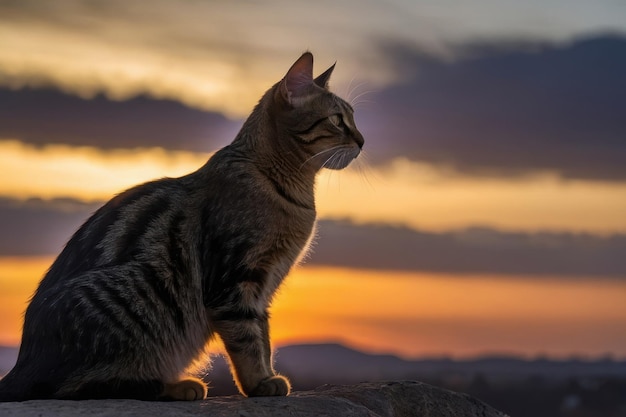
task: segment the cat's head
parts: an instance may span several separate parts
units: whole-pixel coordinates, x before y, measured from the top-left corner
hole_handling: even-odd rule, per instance
[[[313,79],[313,55],[307,51],[294,63],[285,76],[273,89],[273,97],[276,122],[280,131],[288,133],[280,139],[292,142],[287,145],[297,148],[304,159],[301,164],[316,168],[343,169],[359,155],[364,143],[363,137],[356,127],[353,116],[354,111],[351,105],[328,90],[328,82],[335,65]]]

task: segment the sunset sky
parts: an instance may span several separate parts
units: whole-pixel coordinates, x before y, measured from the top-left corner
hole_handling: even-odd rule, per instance
[[[154,178],[183,175],[200,167],[214,151],[230,142],[262,93],[281,78],[303,50],[314,52],[316,75],[337,61],[330,89],[354,104],[357,124],[366,139],[363,155],[345,171],[321,172],[317,185],[319,238],[306,263],[292,272],[274,301],[272,328],[275,344],[337,341],[366,351],[394,353],[405,357],[438,356],[468,357],[496,353],[535,357],[626,357],[626,3],[608,0],[477,1],[471,2],[406,0],[337,2],[132,0],[84,1],[0,1],[0,345],[19,345],[22,313],[39,280],[74,231],[95,209],[123,189]]]

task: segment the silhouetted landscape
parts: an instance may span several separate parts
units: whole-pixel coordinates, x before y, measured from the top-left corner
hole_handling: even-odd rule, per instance
[[[313,344],[280,347],[276,355],[276,369],[291,378],[294,390],[308,390],[326,384],[351,384],[367,381],[396,380],[417,380],[454,391],[467,393],[513,416],[556,417],[605,417],[626,416],[626,361],[619,361],[608,358],[592,360],[575,359],[555,360],[543,358],[528,360],[513,357],[495,356],[464,360],[438,358],[407,360],[391,355],[377,355],[360,352],[338,344]],[[216,396],[237,394],[225,357],[215,356],[213,362],[213,369],[204,377],[211,385],[210,395]],[[0,374],[5,374],[11,367],[17,357],[17,348],[0,347]]]

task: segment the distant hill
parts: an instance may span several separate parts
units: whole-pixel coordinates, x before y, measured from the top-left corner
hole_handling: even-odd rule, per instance
[[[341,384],[351,384],[364,381],[393,380],[416,380],[443,379],[470,380],[478,375],[493,381],[511,381],[537,377],[549,380],[559,380],[582,377],[609,377],[626,378],[626,361],[617,361],[609,359],[593,360],[582,360],[578,359],[560,360],[540,359],[528,360],[512,357],[487,357],[475,359],[457,360],[446,358],[407,360],[391,355],[380,355],[364,353],[338,344],[303,344],[282,347],[278,349],[275,357],[277,370],[290,377],[296,389],[309,389],[326,383]],[[213,359],[213,368],[206,376],[215,390],[214,394],[234,392],[234,388],[227,364],[223,357],[218,356]],[[0,375],[6,374],[16,361],[18,349],[14,347],[0,347]]]
[[[392,355],[380,355],[364,353],[339,344],[305,344],[280,347],[275,355],[276,369],[290,378],[295,390],[308,390],[324,384],[352,384],[365,381],[393,380],[452,381],[456,383],[468,383],[478,377],[494,382],[514,382],[534,378],[548,381],[561,382],[567,379],[590,377],[605,377],[626,378],[626,361],[617,361],[606,359],[585,361],[577,359],[561,360],[540,359],[528,360],[512,357],[488,357],[464,360],[455,360],[447,358],[405,360]],[[225,358],[216,357],[213,362],[213,367],[206,379],[211,381],[213,395],[222,395],[234,393],[234,388]]]
[[[610,359],[592,360],[569,359],[565,360],[538,359],[530,360],[506,356],[456,360],[447,358],[404,360],[392,355],[376,355],[363,353],[338,344],[285,346],[277,351],[277,366],[281,371],[316,376],[335,374],[350,378],[367,378],[404,379],[421,376],[464,375],[474,375],[478,373],[494,378],[514,378],[532,376],[539,376],[549,378],[557,378],[600,375],[626,377],[626,361],[615,361]]]

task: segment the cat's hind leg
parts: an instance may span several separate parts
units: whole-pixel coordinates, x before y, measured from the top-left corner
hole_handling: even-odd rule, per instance
[[[187,401],[202,400],[206,398],[207,394],[207,386],[204,382],[197,378],[188,377],[177,382],[165,384],[164,389],[160,395],[160,399],[165,400]]]
[[[75,400],[96,399],[132,399],[148,401],[189,401],[206,399],[207,393],[207,385],[199,379],[189,377],[173,383],[165,383],[158,380],[142,380],[120,379],[71,383],[66,384],[51,398]]]

